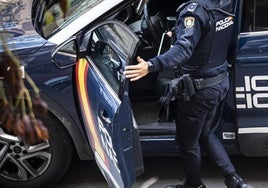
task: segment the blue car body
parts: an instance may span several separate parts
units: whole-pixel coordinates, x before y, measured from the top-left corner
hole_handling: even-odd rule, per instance
[[[45,41],[38,37],[25,45],[23,40],[19,43],[24,49],[13,49],[21,59],[25,69],[30,75],[41,90],[42,97],[48,102],[50,112],[66,130],[74,145],[76,152],[81,159],[90,159],[94,157],[109,185],[113,187],[129,187],[143,171],[142,155],[179,155],[179,149],[175,141],[175,125],[171,116],[174,106],[170,106],[171,110],[170,117],[166,119],[160,116],[162,108],[158,101],[159,97],[157,89],[158,74],[152,74],[138,82],[130,83],[123,75],[124,67],[129,64],[134,64],[137,55],[147,58],[154,56],[157,52],[156,41],[152,41],[151,37],[146,36],[146,32],[152,32],[148,26],[144,28],[144,21],[139,13],[147,9],[151,18],[158,18],[154,12],[156,7],[150,8],[151,4],[144,1],[119,0],[113,1],[81,1],[77,0],[69,1],[69,15],[66,17],[58,1],[34,1],[32,18],[36,31],[50,42]],[[268,106],[268,76],[267,72],[268,60],[268,28],[268,23],[261,18],[265,15],[263,8],[268,6],[265,1],[252,1],[238,0],[233,3],[236,16],[236,22],[228,57],[229,61],[230,89],[218,121],[216,133],[229,154],[251,156],[268,156],[268,129],[267,120]],[[162,8],[156,10],[164,14],[171,13],[167,20],[171,26],[174,22],[175,8],[185,1],[172,1],[169,7],[164,2]],[[59,65],[64,56],[68,58],[63,66]],[[83,6],[80,13],[75,11]],[[89,22],[83,21],[89,16]],[[88,3],[86,9],[83,3]],[[154,27],[159,26],[152,22]],[[51,15],[56,17],[51,19]],[[35,43],[37,47],[32,47]]]

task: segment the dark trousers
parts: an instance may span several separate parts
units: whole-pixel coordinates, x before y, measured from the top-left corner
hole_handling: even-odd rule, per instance
[[[176,132],[176,138],[180,148],[181,152],[186,175],[185,185],[197,186],[202,184],[201,175],[201,149],[204,149],[208,155],[219,167],[223,174],[233,173],[235,169],[230,160],[226,152],[221,143],[215,135],[214,133],[216,122],[219,117],[217,117],[220,105],[227,93],[229,86],[229,82],[227,78],[226,80],[219,84],[215,86],[196,91],[198,92],[188,102],[178,101],[178,105],[176,113],[176,123],[177,127]]]

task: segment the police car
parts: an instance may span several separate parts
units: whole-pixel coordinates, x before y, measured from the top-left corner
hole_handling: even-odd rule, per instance
[[[32,20],[37,32],[48,41],[57,45],[52,51],[50,59],[59,70],[57,74],[61,74],[60,80],[71,76],[71,83],[63,85],[71,88],[67,100],[73,101],[71,106],[64,103],[60,105],[50,106],[50,121],[46,122],[50,129],[51,138],[43,145],[33,146],[25,146],[15,138],[3,133],[2,140],[10,137],[14,140],[7,145],[2,144],[0,156],[10,156],[17,152],[14,148],[22,148],[29,153],[23,157],[9,157],[10,166],[5,166],[2,160],[0,164],[0,185],[7,187],[32,187],[47,186],[59,179],[68,167],[70,159],[72,154],[71,150],[72,146],[81,159],[90,159],[93,155],[108,184],[112,187],[131,187],[137,176],[143,173],[142,155],[165,155],[179,154],[179,149],[175,141],[175,127],[173,111],[174,107],[171,102],[168,110],[163,108],[159,100],[162,94],[158,81],[166,75],[154,73],[136,82],[131,83],[125,78],[123,73],[125,66],[136,63],[135,59],[138,54],[145,59],[155,56],[158,52],[162,34],[173,27],[176,19],[176,8],[186,1],[173,0],[166,3],[165,1],[143,0],[34,0],[32,7]],[[268,64],[268,29],[267,14],[268,2],[263,0],[239,0],[232,4],[236,15],[235,26],[228,56],[229,61],[230,89],[224,105],[218,115],[217,134],[229,154],[249,156],[268,156],[268,74],[266,68]],[[50,104],[54,101],[66,100],[66,96],[56,95],[55,99],[50,99],[48,91],[44,98]],[[30,166],[27,159],[35,155],[37,150],[39,157]],[[231,20],[223,20],[219,29],[223,29]],[[54,91],[54,85],[47,84],[46,90]],[[51,126],[48,122],[61,122],[57,125]],[[5,154],[9,146],[12,154]],[[42,166],[38,161],[43,160]],[[57,88],[61,87],[57,81]],[[64,169],[60,173],[59,168]]]

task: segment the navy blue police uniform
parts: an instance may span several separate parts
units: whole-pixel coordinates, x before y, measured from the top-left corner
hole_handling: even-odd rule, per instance
[[[178,106],[176,112],[176,139],[179,145],[185,167],[186,177],[185,184],[181,187],[205,187],[201,179],[201,147],[208,155],[218,166],[224,175],[226,185],[231,188],[242,187],[250,187],[235,173],[235,169],[221,143],[214,133],[216,122],[215,116],[218,116],[219,107],[222,103],[228,91],[229,85],[229,81],[227,71],[228,64],[226,59],[228,48],[232,33],[232,27],[234,23],[234,17],[231,13],[232,6],[230,2],[225,0],[226,4],[219,0],[196,0],[183,4],[178,10],[178,19],[177,19],[174,32],[176,37],[173,47],[163,54],[148,60],[153,66],[152,71],[162,71],[179,66],[182,73],[190,75],[193,80],[195,87],[195,94],[187,101],[177,100]]]

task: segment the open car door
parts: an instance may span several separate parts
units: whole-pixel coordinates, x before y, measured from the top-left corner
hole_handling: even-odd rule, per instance
[[[96,161],[99,167],[104,175],[110,186],[115,187],[130,187],[135,180],[135,176],[143,171],[142,158],[138,135],[138,129],[132,114],[130,101],[128,94],[128,82],[123,75],[124,67],[133,60],[138,40],[126,26],[116,21],[109,21],[98,26],[93,30],[89,32],[90,36],[88,40],[87,57],[80,59],[76,65],[75,76],[76,86],[80,108],[85,126],[91,146],[94,152]]]
[[[110,186],[119,188],[130,187],[133,183],[136,176],[143,172],[143,164],[138,129],[132,113],[130,101],[128,94],[128,83],[123,74],[126,65],[130,64],[134,60],[134,56],[139,41],[135,34],[131,31],[123,24],[117,21],[107,21],[100,24],[91,29],[86,27],[104,14],[123,3],[126,0],[34,0],[32,7],[32,17],[36,31],[44,38],[53,43],[61,45],[52,53],[52,59],[56,65],[63,68],[73,64],[67,64],[76,59],[74,74],[74,85],[76,94],[76,99],[83,124],[97,163]],[[70,38],[79,32],[83,33],[81,37],[83,41],[79,47],[76,40]],[[78,52],[83,48],[83,53]],[[134,0],[127,0],[130,3]]]
[[[136,176],[140,175],[143,171],[143,163],[138,130],[135,120],[132,113],[128,90],[129,81],[125,78],[123,73],[125,66],[134,61],[134,56],[138,43],[138,38],[123,23],[116,21],[106,21],[87,32],[84,36],[83,45],[87,46],[85,52],[81,53],[75,65],[74,78],[77,100],[81,116],[89,142],[94,153],[96,162],[107,181],[109,186],[118,188],[129,187],[134,183]],[[75,39],[60,45],[53,53],[53,59],[55,63],[59,63],[61,61],[55,61],[56,56],[69,54],[70,58],[76,54],[67,53],[79,48],[75,44]],[[71,59],[64,58],[64,62],[70,61]],[[61,67],[65,67],[58,64]]]

